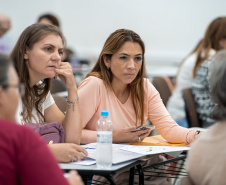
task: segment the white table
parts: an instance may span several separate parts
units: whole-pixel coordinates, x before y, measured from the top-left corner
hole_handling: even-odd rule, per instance
[[[114,185],[115,183],[115,182],[111,175],[114,175],[130,169],[130,175],[129,180],[130,184],[133,184],[134,175],[134,171],[135,167],[136,166],[142,163],[142,161],[136,160],[132,160],[112,165],[110,168],[105,169],[101,169],[96,166],[96,164],[87,166],[82,165],[78,165],[69,163],[61,163],[59,164],[61,169],[64,169],[66,172],[72,170],[77,170],[79,174],[83,177],[84,176],[89,177],[89,179],[92,179],[92,176],[97,175],[99,175],[105,177],[110,183]]]

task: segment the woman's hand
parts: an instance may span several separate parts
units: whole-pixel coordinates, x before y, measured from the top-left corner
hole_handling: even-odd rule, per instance
[[[75,87],[77,88],[75,81],[75,80],[72,69],[71,65],[67,62],[60,62],[59,66],[56,70],[56,72],[59,77],[65,84],[67,89],[73,88]]]
[[[201,136],[204,132],[203,131],[199,131],[199,132],[200,133],[196,134],[198,132],[195,133],[193,141],[186,146],[191,147],[192,143]]]
[[[113,142],[116,143],[127,143],[141,141],[150,134],[151,130],[150,129],[135,131],[136,127],[128,127],[130,128],[121,129],[123,130],[113,131]]]
[[[80,176],[75,170],[71,170],[69,173],[69,177],[67,179],[69,184],[72,185],[84,185],[84,184]]]
[[[88,155],[87,151],[82,147],[78,145],[70,143],[62,143],[58,144],[50,144],[48,145],[53,154],[58,162],[64,162],[66,163],[72,161],[77,161],[80,157],[80,159],[84,159],[84,157]]]
[[[79,100],[77,88],[71,65],[67,62],[59,62],[59,66],[57,70],[56,68],[56,73],[58,74],[60,79],[65,83],[68,92],[67,103],[67,107],[66,114],[61,117],[63,118],[57,121],[62,123],[65,131],[65,142],[68,143],[73,143],[80,144],[81,135],[82,129],[82,125],[80,109],[78,100]],[[57,114],[52,114],[55,115]]]

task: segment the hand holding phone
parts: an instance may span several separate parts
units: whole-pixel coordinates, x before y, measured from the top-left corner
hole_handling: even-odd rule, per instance
[[[151,125],[142,125],[138,127],[137,126],[136,130],[132,131],[133,132],[141,130],[146,130],[147,129],[154,130],[155,128],[155,126]]]

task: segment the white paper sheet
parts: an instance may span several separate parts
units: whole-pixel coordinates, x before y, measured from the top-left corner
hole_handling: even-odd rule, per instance
[[[113,156],[112,163],[115,164],[116,164],[127,161],[134,159],[140,158],[144,156],[144,154],[135,153],[130,151],[120,150],[121,147],[125,145],[115,144],[114,144],[112,145],[113,149]],[[92,143],[84,146],[82,147],[85,147],[88,153],[88,157],[93,158],[91,159],[96,159],[96,143]]]
[[[120,148],[121,150],[125,150],[128,151],[142,154],[146,155],[157,154],[163,153],[176,152],[180,152],[185,151],[190,149],[190,147],[177,147],[161,146],[143,146],[129,145],[125,145]]]
[[[112,163],[115,164],[122,162],[123,162],[134,159],[141,158],[145,156],[156,154],[166,153],[174,157],[178,156],[182,151],[185,151],[190,150],[190,147],[179,147],[159,146],[140,146],[125,144],[114,144],[112,145],[113,149],[113,159]],[[96,143],[92,143],[82,146],[85,147],[88,153],[88,157],[93,158],[91,159],[96,159]]]
[[[92,165],[96,163],[96,160],[86,157],[82,160],[80,158],[78,161],[74,162],[70,162],[69,164],[83,165]]]

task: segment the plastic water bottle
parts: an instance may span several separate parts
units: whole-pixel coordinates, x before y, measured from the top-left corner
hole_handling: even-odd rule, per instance
[[[96,163],[98,168],[107,168],[111,167],[112,163],[112,123],[108,116],[109,116],[109,112],[107,111],[101,111],[101,118],[98,120],[96,128],[97,132],[97,138],[96,159]]]

